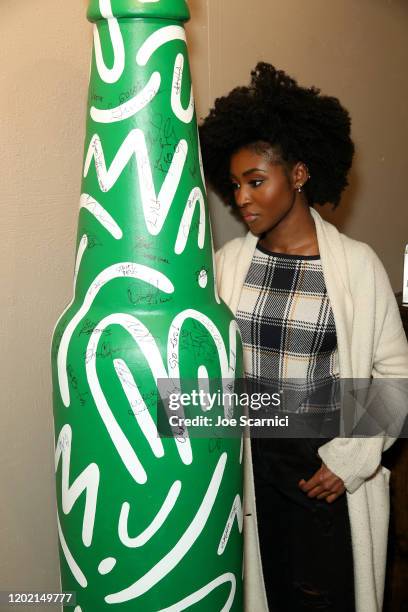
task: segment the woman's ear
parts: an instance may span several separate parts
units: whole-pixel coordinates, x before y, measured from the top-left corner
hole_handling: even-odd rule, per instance
[[[293,185],[294,189],[301,191],[304,185],[310,177],[307,166],[302,162],[297,162],[292,170],[292,177]]]

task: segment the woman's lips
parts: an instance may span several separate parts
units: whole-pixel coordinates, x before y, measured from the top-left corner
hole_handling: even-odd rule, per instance
[[[259,215],[255,214],[248,213],[243,215],[243,218],[245,222],[250,223],[254,221],[258,216]]]

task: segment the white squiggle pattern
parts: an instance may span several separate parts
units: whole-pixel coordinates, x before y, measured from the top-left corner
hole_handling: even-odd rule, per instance
[[[210,410],[209,403],[205,403],[205,401],[201,400],[201,396],[205,397],[209,397],[210,391],[211,393],[209,382],[209,377],[207,368],[203,365],[200,365],[198,369],[197,379],[198,381],[198,390],[200,394],[200,403],[201,409],[205,412]],[[201,394],[202,390],[203,394]]]
[[[191,318],[197,320],[205,327],[212,337],[215,343],[219,358],[222,378],[228,385],[228,379],[235,378],[236,358],[236,337],[239,332],[238,326],[235,320],[231,320],[229,328],[229,355],[228,357],[222,337],[218,329],[211,319],[199,311],[192,309],[187,309],[176,315],[173,320],[170,329],[168,344],[168,368],[170,377],[179,379],[179,369],[177,360],[173,361],[171,358],[171,354],[175,349],[178,354],[180,334],[181,327],[186,319]]]
[[[178,40],[186,41],[186,36],[184,28],[180,26],[170,25],[172,26],[166,26],[152,33],[144,42],[139,49],[136,57],[136,61],[139,66],[145,66],[154,52],[163,45],[171,41]]]
[[[81,239],[78,248],[75,266],[74,273],[74,292],[75,294],[76,284],[78,274],[82,260],[83,255],[88,245],[88,239],[86,235],[84,234]]]
[[[110,0],[99,0],[100,11],[103,18],[108,20],[108,24],[109,32],[114,53],[114,63],[112,68],[107,68],[103,58],[101,43],[97,24],[94,24],[93,32],[94,36],[94,42],[96,65],[100,78],[105,82],[111,84],[117,82],[122,75],[125,65],[125,53],[124,44],[119,24],[117,19],[113,17]]]
[[[199,131],[197,125],[197,132],[198,152],[199,164],[201,177],[204,189],[207,194],[206,186],[206,182],[204,172],[201,149]]]
[[[213,240],[211,225],[211,222],[209,225],[209,229],[211,241],[212,259],[213,268],[214,288],[214,296],[217,303],[220,304],[221,300],[219,296],[217,285],[217,276],[216,271],[215,254]]]
[[[148,542],[162,526],[167,519],[177,500],[181,490],[181,481],[175,481],[171,487],[160,509],[149,526],[141,533],[136,537],[129,537],[127,527],[130,508],[130,504],[127,502],[123,503],[120,514],[118,529],[119,537],[122,543],[129,548],[133,548],[142,546]]]
[[[115,603],[121,603],[136,598],[140,596],[150,589],[172,571],[191,548],[203,530],[211,513],[214,504],[217,497],[223,476],[227,459],[227,454],[223,453],[220,457],[216,466],[209,485],[198,510],[195,516],[189,526],[174,547],[154,566],[143,576],[130,586],[118,592],[106,596],[105,601],[110,604]]]
[[[80,267],[83,255],[87,247],[88,243],[88,237],[84,234],[81,239],[79,243],[76,259],[74,271],[73,284],[73,296],[71,300],[62,313],[58,319],[54,327],[53,333],[53,337],[57,327],[64,316],[69,309],[72,305],[75,299],[76,285],[78,274]]]
[[[223,554],[229,539],[233,524],[236,516],[238,524],[239,533],[242,533],[243,523],[243,511],[241,499],[239,494],[237,494],[234,500],[225,528],[218,547],[217,554],[219,555]]]
[[[184,57],[182,53],[178,53],[176,58],[174,66],[172,87],[171,102],[172,109],[177,118],[181,121],[187,124],[191,123],[194,113],[194,103],[193,88],[191,85],[190,98],[187,109],[183,109],[181,102],[182,83],[184,67]]]
[[[230,322],[229,329],[229,336],[230,358],[230,366],[228,374],[229,374],[230,378],[235,378],[236,370],[237,348],[237,334],[241,339],[241,333],[238,325],[235,319]]]
[[[147,475],[134,450],[116,420],[107,402],[100,385],[96,370],[96,355],[100,335],[108,325],[120,325],[129,333],[138,345],[148,363],[157,385],[157,379],[167,379],[168,375],[162,361],[161,355],[153,337],[147,328],[135,317],[122,313],[114,313],[102,319],[97,328],[91,335],[87,349],[86,375],[90,389],[99,413],[112,440],[125,466],[136,482],[143,485],[147,480]],[[188,465],[192,463],[192,454],[190,440],[175,440],[181,460]]]
[[[191,606],[205,598],[211,592],[221,585],[227,582],[231,582],[231,589],[227,601],[220,611],[221,612],[229,612],[232,606],[234,600],[236,589],[236,580],[234,574],[230,572],[221,575],[200,589],[191,594],[180,601],[168,607],[162,609],[158,612],[182,612],[182,611],[190,608]]]
[[[143,131],[139,129],[133,129],[126,137],[117,153],[108,170],[106,166],[105,157],[99,136],[95,134],[90,141],[84,167],[84,178],[88,173],[92,159],[95,159],[95,167],[100,188],[104,192],[109,191],[116,182],[133,155],[135,155],[138,169],[139,184],[145,221],[149,234],[158,235],[162,228],[176,193],[186,161],[189,146],[185,140],[180,140],[174,153],[170,167],[158,195],[156,194],[150,161],[145,138]]]
[[[96,511],[100,474],[97,463],[90,463],[75,480],[70,487],[69,483],[70,463],[72,443],[72,429],[67,423],[61,430],[57,442],[55,452],[55,471],[57,471],[60,459],[62,454],[62,475],[61,479],[62,497],[62,506],[64,514],[69,514],[78,497],[85,491],[86,497],[82,531],[82,540],[85,546],[90,547],[92,540]]]
[[[161,83],[161,76],[159,72],[154,72],[143,89],[131,99],[116,107],[109,109],[99,109],[94,106],[91,107],[90,112],[91,118],[96,122],[106,124],[125,120],[135,115],[148,105],[152,101],[159,91]]]
[[[58,514],[57,512],[57,525],[59,538],[62,550],[68,565],[74,577],[78,583],[81,587],[86,588],[88,583],[86,578],[84,574],[78,565],[69,549],[64,536],[61,526]]]
[[[196,187],[191,190],[180,224],[174,250],[176,254],[181,254],[185,249],[192,222],[193,217],[197,202],[199,203],[200,209],[200,217],[198,235],[198,245],[200,249],[203,249],[205,240],[205,230],[206,226],[204,197],[200,188]]]
[[[58,352],[57,360],[58,376],[60,391],[63,402],[67,408],[70,404],[70,397],[66,364],[67,360],[68,347],[72,336],[79,322],[88,312],[91,307],[94,300],[101,288],[113,279],[125,277],[137,279],[145,282],[156,287],[166,293],[174,293],[174,287],[169,279],[163,274],[149,267],[131,262],[124,262],[110,266],[102,271],[91,284],[86,294],[82,305],[66,327],[62,336]]]
[[[158,434],[157,427],[140,393],[132,374],[125,362],[121,359],[114,359],[114,367],[126,396],[132,409],[132,411],[139,426],[155,456],[159,458],[164,456],[164,450],[162,441]]]
[[[90,212],[112,236],[117,240],[122,238],[123,234],[121,229],[116,222],[108,212],[102,207],[103,206],[88,194],[83,193],[80,198],[80,208],[84,208]]]
[[[100,563],[98,567],[98,571],[101,575],[105,575],[111,572],[117,561],[116,559],[112,557],[108,557],[108,558],[103,559]]]
[[[219,358],[223,390],[226,395],[224,403],[224,414],[226,418],[231,418],[233,414],[233,404],[230,398],[229,379],[235,378],[236,362],[236,344],[237,336],[240,332],[236,320],[231,320],[229,328],[229,355],[228,357],[222,337],[218,329],[212,321],[207,316],[200,312],[192,309],[186,309],[180,313],[174,318],[170,328],[168,343],[168,367],[170,378],[180,379],[178,361],[171,358],[172,354],[171,349],[178,354],[179,350],[180,331],[183,324],[186,319],[191,318],[197,320],[205,327],[212,337],[216,346]],[[200,374],[203,379],[207,370],[201,369]],[[178,416],[183,417],[183,412],[181,409]],[[184,440],[189,438],[186,432]]]
[[[204,289],[205,288],[206,288],[208,282],[208,278],[207,271],[204,269],[200,271],[199,276],[198,282],[200,287]]]
[[[82,612],[82,608],[80,606],[76,606],[74,609],[74,612]]]

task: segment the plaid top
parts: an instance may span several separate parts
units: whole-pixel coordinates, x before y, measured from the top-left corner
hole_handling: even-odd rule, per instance
[[[327,391],[333,393],[333,382],[339,378],[337,339],[334,319],[324,280],[320,256],[303,256],[272,253],[257,245],[242,291],[236,317],[242,336],[244,352],[244,370],[247,379],[267,384],[280,384],[283,379],[292,379],[284,384],[285,390],[290,389],[300,391],[296,411],[312,411],[323,403],[327,411],[336,409],[334,397],[328,398]],[[320,387],[327,389],[316,402],[317,393],[312,400],[310,391]]]

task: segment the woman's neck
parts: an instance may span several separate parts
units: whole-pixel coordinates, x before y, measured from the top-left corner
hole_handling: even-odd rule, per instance
[[[278,253],[300,255],[319,255],[319,250],[315,224],[311,214],[309,205],[305,202],[299,199],[291,211],[277,225],[267,232],[261,237],[259,242],[261,246],[270,251]]]

